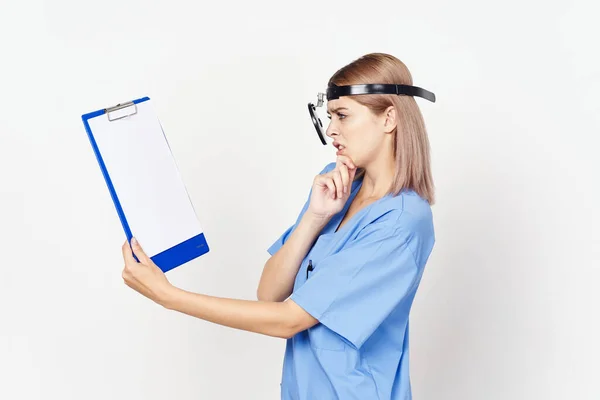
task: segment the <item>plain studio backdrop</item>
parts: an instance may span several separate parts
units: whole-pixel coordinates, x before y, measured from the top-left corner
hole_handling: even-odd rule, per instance
[[[0,279],[0,399],[277,399],[285,340],[216,325],[160,307],[127,287],[121,277],[125,235],[80,118],[82,114],[144,96],[151,97],[212,251],[167,274],[174,286],[210,295],[255,300],[258,281],[272,242],[295,220],[317,172],[335,157],[333,146],[320,145],[306,109],[338,68],[369,52],[389,52],[408,64],[416,84],[437,94],[436,104],[417,98],[428,128],[437,198],[433,208],[437,241],[413,307],[411,319],[411,375],[415,400],[599,399],[600,322],[597,283],[600,278],[598,158],[600,67],[596,2],[575,1],[445,2],[239,2],[227,3],[112,1],[2,2],[0,25],[2,60],[0,67],[0,228],[2,272]]]

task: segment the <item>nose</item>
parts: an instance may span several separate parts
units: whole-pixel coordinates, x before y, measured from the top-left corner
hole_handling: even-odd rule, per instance
[[[338,131],[333,122],[331,120],[326,130],[326,136],[333,138],[338,135]]]

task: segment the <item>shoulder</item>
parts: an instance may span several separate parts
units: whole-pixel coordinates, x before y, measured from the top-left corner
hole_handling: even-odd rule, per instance
[[[402,211],[401,220],[409,224],[415,228],[419,227],[428,227],[433,224],[433,216],[430,204],[416,193],[412,190],[402,192],[399,196],[396,196],[401,198],[402,204]]]
[[[415,192],[411,190],[406,190],[395,196],[389,195],[380,201],[377,206],[373,208],[369,215],[367,225],[371,225],[372,228],[383,229],[390,231],[401,232],[408,236],[419,235],[433,235],[433,217],[431,207],[427,201],[422,198]]]
[[[381,244],[388,252],[399,251],[406,248],[410,250],[413,258],[417,266],[424,267],[436,241],[432,212],[430,204],[413,191],[406,191],[394,196],[388,196],[375,207],[371,211],[361,230],[357,235],[356,240],[363,240],[369,237]]]

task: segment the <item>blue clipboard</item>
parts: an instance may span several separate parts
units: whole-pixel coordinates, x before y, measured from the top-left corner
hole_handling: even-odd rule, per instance
[[[83,123],[128,241],[135,235],[146,253],[164,273],[209,252],[209,246],[173,157],[165,134],[148,97],[144,97],[82,115]]]

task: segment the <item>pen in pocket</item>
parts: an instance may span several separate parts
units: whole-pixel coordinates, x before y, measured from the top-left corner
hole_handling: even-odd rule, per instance
[[[307,265],[306,279],[308,279],[308,276],[310,271],[314,270],[314,268],[312,264],[312,260],[309,260],[308,267]]]

